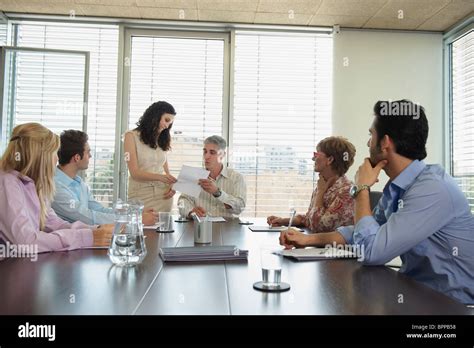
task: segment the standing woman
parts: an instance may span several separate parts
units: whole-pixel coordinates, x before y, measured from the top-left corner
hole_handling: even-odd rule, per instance
[[[137,199],[143,202],[146,208],[152,208],[157,212],[170,212],[172,207],[172,198],[175,193],[171,186],[177,179],[170,174],[167,159],[167,153],[170,149],[171,138],[170,132],[176,113],[172,105],[163,101],[158,101],[149,106],[137,123],[137,127],[133,130],[127,131],[125,135],[124,143],[125,157],[129,170],[128,199]]]
[[[80,222],[70,223],[61,219],[55,214],[50,205],[54,194],[54,170],[58,159],[57,154],[60,143],[58,136],[40,124],[36,123],[25,123],[14,128],[8,146],[0,161],[0,201],[2,205],[0,212],[0,243],[8,242],[15,245],[29,245],[36,246],[38,252],[68,250],[94,246],[109,246],[112,234],[113,225],[91,226]]]

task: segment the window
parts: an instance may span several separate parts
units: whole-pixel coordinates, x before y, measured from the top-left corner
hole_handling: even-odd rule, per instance
[[[114,175],[114,157],[118,159],[115,149],[126,129],[132,129],[147,107],[155,101],[164,100],[174,105],[177,113],[172,132],[173,140],[169,161],[171,172],[176,176],[183,164],[202,166],[202,144],[205,137],[215,134],[222,135],[229,140],[228,164],[245,176],[248,188],[246,216],[262,216],[287,213],[290,200],[300,213],[307,209],[314,186],[314,175],[312,157],[316,144],[323,138],[331,134],[332,39],[329,35],[239,31],[235,32],[235,42],[229,42],[230,33],[174,31],[124,28],[123,116],[120,130],[116,130],[117,102],[117,78],[119,35],[118,25],[22,21],[12,25],[13,46],[24,47],[85,51],[90,52],[89,97],[86,129],[93,154],[86,179],[95,197],[102,203],[110,206],[119,185],[122,198],[126,192],[126,176]],[[81,128],[82,120],[68,113],[69,104],[64,100],[66,110],[63,119],[53,112],[57,125],[49,124],[52,129],[58,132],[65,128]],[[31,81],[30,89],[24,89],[25,99],[46,91],[43,85]],[[64,61],[50,61],[52,69],[60,69],[62,64],[65,72],[75,75],[77,65],[64,66]],[[230,64],[230,45],[234,45],[234,65]],[[120,168],[126,172],[124,162]],[[42,69],[42,63],[36,69]]]
[[[251,216],[283,215],[288,213],[289,205],[294,205],[298,212],[306,212],[313,189],[314,176],[312,155],[317,143],[323,138],[331,134],[331,109],[332,43],[331,38],[318,36],[274,35],[241,32],[236,34],[235,55],[233,137],[232,166],[244,175],[248,186],[246,215]]]
[[[474,213],[474,31],[470,32],[452,43],[452,155],[452,173],[454,177],[467,197],[472,210]]]
[[[91,160],[86,176],[86,180],[90,187],[95,198],[106,206],[113,202],[115,133],[117,75],[118,27],[110,26],[63,24],[49,24],[25,22],[17,25],[18,34],[16,45],[22,47],[29,47],[86,51],[90,52],[89,99],[88,105],[87,130],[93,158]],[[55,105],[61,106],[59,109],[63,116],[57,115],[57,109],[51,111],[55,119],[65,123],[58,124],[53,130],[58,132],[63,129],[70,128],[82,129],[82,119],[73,118],[72,113],[82,106],[67,98],[61,98],[54,101]],[[35,81],[28,81],[29,91],[25,90],[24,98],[34,98],[34,93],[45,92],[44,86]],[[71,73],[77,69],[76,65],[60,60],[48,63],[49,69],[58,69],[62,68]],[[42,69],[45,64],[38,62],[37,68]],[[26,119],[20,121],[28,122]],[[49,123],[44,123],[47,127]]]
[[[183,164],[198,166],[202,166],[202,145],[205,138],[213,134],[222,135],[224,58],[224,40],[175,38],[132,36],[132,42],[129,108],[129,129],[134,129],[139,118],[151,103],[162,100],[166,101],[173,105],[177,113],[172,130],[172,149],[168,157],[170,170],[174,176],[178,174]]]
[[[186,37],[186,33],[179,33],[173,37],[160,37],[161,32],[150,30],[130,30],[130,37],[131,42],[130,51],[126,56],[130,55],[129,104],[129,114],[128,125],[129,129],[135,128],[137,122],[149,105],[158,101],[166,101],[173,105],[177,113],[172,130],[172,148],[168,155],[168,161],[171,174],[177,177],[183,164],[198,167],[202,167],[202,154],[203,140],[210,135],[223,135],[224,67],[224,48],[227,35],[196,34],[191,38]],[[180,194],[174,196],[175,203]],[[123,171],[128,173],[125,167]]]

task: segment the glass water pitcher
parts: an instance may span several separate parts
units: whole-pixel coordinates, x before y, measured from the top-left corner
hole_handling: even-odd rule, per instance
[[[115,220],[115,225],[112,239],[108,251],[109,259],[115,264],[121,266],[134,266],[141,263],[145,257],[147,253],[144,237],[142,219],[143,204],[136,201],[131,201],[127,203],[118,200],[114,206]]]

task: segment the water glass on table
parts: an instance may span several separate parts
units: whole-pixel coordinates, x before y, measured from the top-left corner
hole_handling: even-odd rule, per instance
[[[253,284],[253,288],[260,291],[267,292],[281,292],[286,291],[290,289],[290,285],[281,281],[282,267],[282,256],[280,253],[281,247],[274,245],[263,245],[260,249],[261,264],[262,274],[262,281],[259,281]]]
[[[171,229],[171,213],[169,212],[159,212],[159,216],[158,229],[160,231],[170,231]]]

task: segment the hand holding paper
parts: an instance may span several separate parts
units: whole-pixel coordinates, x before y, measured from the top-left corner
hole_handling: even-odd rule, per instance
[[[195,198],[198,198],[201,191],[201,186],[199,186],[198,181],[201,179],[207,179],[210,172],[204,169],[200,168],[183,165],[179,175],[177,179],[177,183],[174,184],[173,189],[180,192],[191,196]]]

